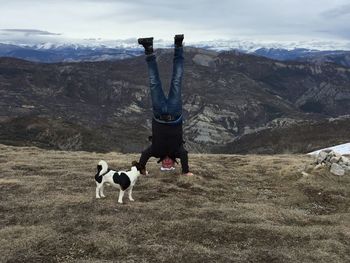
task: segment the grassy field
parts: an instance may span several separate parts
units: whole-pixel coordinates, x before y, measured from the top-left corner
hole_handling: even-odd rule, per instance
[[[101,159],[106,160],[113,169],[128,169],[132,160],[138,159],[139,155],[125,155],[114,153],[102,154],[82,152],[49,151],[35,148],[0,146],[0,187],[1,191],[0,222],[0,262],[7,262],[298,262],[350,262],[350,175],[339,177],[331,175],[326,169],[313,170],[309,165],[313,160],[303,155],[190,155],[190,165],[195,176],[190,178],[179,175],[179,166],[176,172],[161,173],[155,159],[151,159],[148,166],[150,175],[140,177],[133,192],[135,202],[130,202],[125,198],[125,205],[117,204],[118,190],[111,187],[105,189],[106,199],[95,199],[95,185],[94,178],[97,162]],[[304,169],[308,174],[301,174]]]

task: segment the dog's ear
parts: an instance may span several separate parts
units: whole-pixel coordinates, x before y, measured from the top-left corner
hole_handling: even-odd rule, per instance
[[[97,172],[95,176],[95,178],[96,182],[101,183],[102,181],[102,176],[100,176],[100,173],[102,169],[102,166],[101,165],[97,165]]]
[[[140,171],[141,174],[146,175],[146,168],[141,166],[141,164],[139,162],[135,161],[133,161],[132,164],[132,166],[135,166],[138,171]]]

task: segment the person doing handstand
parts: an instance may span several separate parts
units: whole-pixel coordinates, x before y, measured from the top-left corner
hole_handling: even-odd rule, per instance
[[[166,169],[172,169],[177,158],[180,158],[182,170],[182,173],[189,176],[194,175],[189,171],[188,158],[188,153],[184,147],[182,123],[183,124],[181,91],[183,72],[183,64],[184,60],[183,53],[183,47],[182,43],[185,35],[175,35],[174,40],[175,47],[174,51],[172,79],[168,96],[165,97],[160,79],[155,55],[153,52],[153,37],[147,38],[139,38],[138,43],[144,47],[148,67],[149,83],[150,87],[153,111],[151,145],[142,152],[139,162],[144,169],[150,157],[157,157],[162,163],[162,167]]]

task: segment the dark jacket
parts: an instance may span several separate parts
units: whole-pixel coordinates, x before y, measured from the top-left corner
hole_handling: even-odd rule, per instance
[[[189,169],[188,166],[188,152],[184,149],[183,144],[184,143],[183,138],[182,121],[173,126],[173,124],[161,123],[153,119],[152,122],[152,138],[151,136],[152,145],[143,151],[139,162],[144,168],[148,160],[151,156],[158,158],[161,160],[168,156],[176,162],[176,158],[180,158],[183,173],[187,173]]]
[[[183,137],[182,122],[176,125],[169,125],[164,123],[160,123],[153,119],[152,122],[152,142],[153,156],[159,158],[163,158],[167,156],[171,157],[179,148],[183,143]]]

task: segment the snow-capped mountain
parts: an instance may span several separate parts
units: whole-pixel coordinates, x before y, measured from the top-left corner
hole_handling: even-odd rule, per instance
[[[321,51],[328,50],[350,50],[350,41],[311,40],[307,41],[272,41],[237,38],[238,39],[222,39],[199,41],[191,41],[189,42],[185,40],[187,46],[192,46],[200,48],[213,49],[217,51],[224,50],[230,50],[234,49],[246,52],[253,52],[261,48],[272,49],[283,49],[288,50],[299,49],[317,50]],[[2,38],[0,42],[6,44],[10,44],[25,47],[31,47],[39,49],[50,49],[62,47],[91,48],[97,47],[112,48],[139,48],[136,38],[109,40],[97,38],[83,39],[59,39],[57,38],[50,41],[44,41],[40,40],[36,41],[32,39],[29,42],[27,39],[13,40],[6,41]],[[154,39],[154,45],[158,48],[172,47],[172,41],[167,41],[160,39]]]
[[[326,50],[322,51],[318,50],[312,50],[308,49],[298,48],[292,50],[282,49],[265,48],[261,48],[253,52],[253,54],[260,56],[266,57],[271,59],[283,61],[301,61],[314,63],[318,63],[318,64],[327,62],[341,65],[346,67],[350,67],[350,51],[336,50]]]
[[[32,41],[28,44],[25,40],[19,41],[3,41],[0,45],[0,56],[13,57],[33,61],[50,63],[55,62],[99,61],[125,59],[143,54],[143,49],[138,43],[136,38],[131,39],[119,40],[91,39],[58,41],[38,42]],[[288,60],[308,61],[315,62],[331,62],[340,64],[344,66],[350,66],[350,42],[315,41],[274,42],[246,40],[247,39],[233,39],[231,40],[216,40],[196,42],[186,42],[185,45],[209,50],[222,51],[236,50],[243,53],[247,53],[283,61]],[[172,42],[161,40],[163,39],[154,39],[154,45],[156,49],[172,47]]]
[[[206,48],[213,49],[218,51],[223,50],[231,50],[233,49],[242,51],[246,53],[252,53],[259,49],[263,48],[268,49],[278,49],[287,50],[302,49],[323,51],[330,50],[350,50],[350,41],[344,41],[341,42],[325,41],[316,40],[308,41],[259,41],[240,39],[235,39],[231,40],[220,40],[206,41],[194,43],[189,43],[193,46]]]
[[[118,60],[133,57],[142,54],[142,50],[138,48],[119,47],[111,48],[102,45],[98,46],[87,46],[79,44],[65,44],[43,43],[31,46],[2,44],[0,42],[0,57],[12,57],[37,62],[51,63],[60,62],[69,62],[92,61]]]

